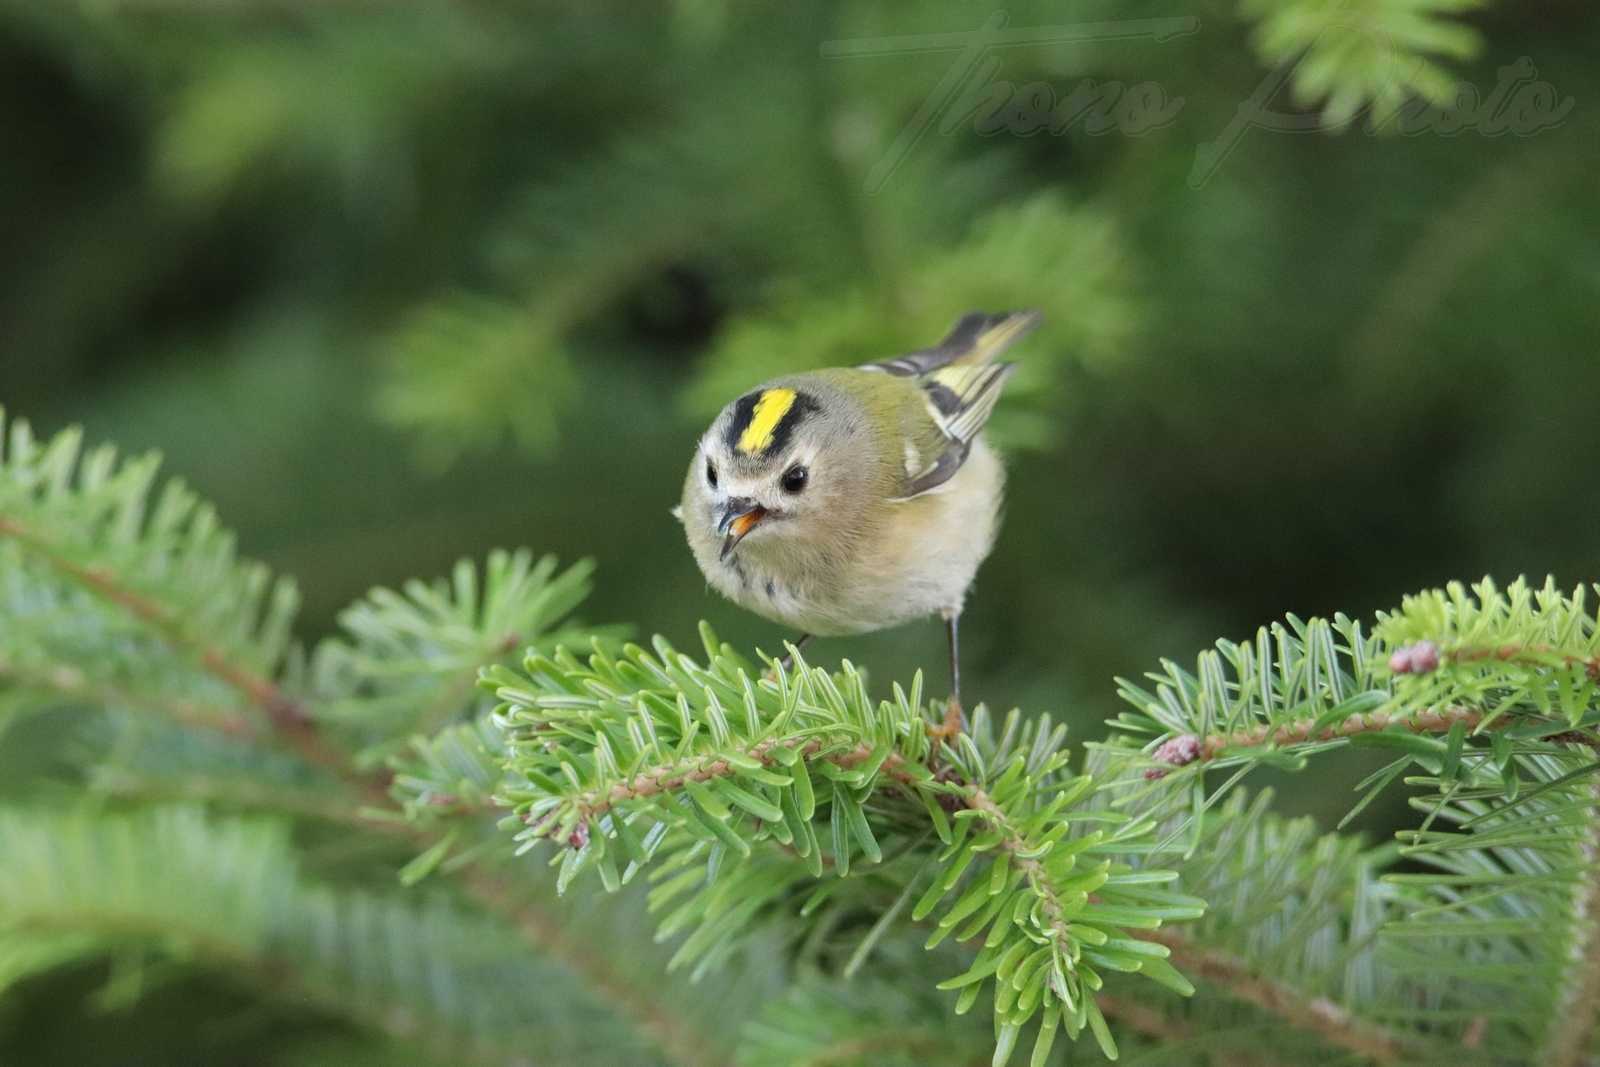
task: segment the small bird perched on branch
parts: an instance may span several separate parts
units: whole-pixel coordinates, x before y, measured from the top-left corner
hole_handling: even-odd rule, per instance
[[[820,370],[773,379],[728,404],[703,436],[686,478],[679,514],[697,562],[713,588],[748,610],[798,631],[797,646],[812,637],[866,633],[936,614],[945,618],[949,637],[952,694],[940,736],[950,736],[961,728],[958,621],[967,591],[996,537],[1004,480],[1002,461],[980,436],[1014,366],[995,359],[1039,323],[1036,311],[964,315],[938,346],[857,367]]]

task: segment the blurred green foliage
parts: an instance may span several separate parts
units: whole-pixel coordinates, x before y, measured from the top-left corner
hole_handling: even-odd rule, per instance
[[[154,446],[241,531],[243,551],[299,578],[314,627],[373,584],[433,573],[497,544],[601,561],[590,614],[684,637],[705,616],[730,640],[775,647],[785,635],[709,595],[669,514],[696,433],[717,405],[768,374],[800,366],[863,361],[932,342],[961,311],[1035,305],[1048,314],[996,429],[1014,455],[1006,528],[968,609],[969,690],[995,704],[1061,712],[1082,731],[1113,710],[1112,677],[1289,612],[1365,612],[1454,575],[1554,572],[1566,584],[1594,578],[1600,504],[1583,461],[1600,389],[1600,211],[1592,181],[1600,155],[1600,23],[1586,5],[1286,0],[1189,4],[1193,33],[1073,36],[1030,29],[1174,14],[1152,3],[1017,3],[1002,12],[1022,40],[972,62],[895,38],[977,31],[997,10],[974,5],[561,5],[515,0],[484,4],[0,0],[0,401],[50,431],[72,421],[131,450]],[[939,649],[932,624],[818,647],[903,678]],[[1162,125],[1042,121],[1084,93],[1115,102],[1149,81],[1174,116]],[[1476,126],[1429,115],[1409,92],[1476,108]],[[1264,125],[1238,124],[1242,106],[1266,86]],[[1295,797],[1291,809],[1341,811],[1346,799]],[[0,1015],[0,1043],[21,1040],[16,1010]],[[824,54],[838,41],[861,43],[866,55]]]

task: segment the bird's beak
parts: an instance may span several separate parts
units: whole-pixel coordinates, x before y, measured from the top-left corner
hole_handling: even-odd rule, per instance
[[[717,526],[717,532],[725,537],[719,558],[726,559],[740,541],[754,529],[767,514],[766,509],[747,498],[734,498],[727,501],[722,510]]]

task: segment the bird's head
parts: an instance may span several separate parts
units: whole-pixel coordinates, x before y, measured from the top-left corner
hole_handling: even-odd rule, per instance
[[[700,440],[685,481],[680,516],[698,557],[725,562],[737,552],[757,552],[785,545],[825,545],[831,540],[850,537],[870,491],[871,440],[861,404],[840,388],[802,378],[769,384],[747,393],[725,407]]]

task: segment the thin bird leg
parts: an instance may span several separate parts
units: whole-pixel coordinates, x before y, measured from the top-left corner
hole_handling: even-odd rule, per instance
[[[794,652],[787,652],[777,665],[785,672],[792,670],[794,665]],[[795,641],[791,642],[796,652],[803,649],[812,638],[812,634],[802,634]],[[775,680],[777,675],[776,668],[767,673],[766,677]]]
[[[946,617],[950,657],[951,695],[947,703],[944,720],[941,725],[930,729],[930,734],[940,740],[951,738],[967,729],[967,723],[960,696],[960,679],[958,627],[959,613],[954,613]]]

